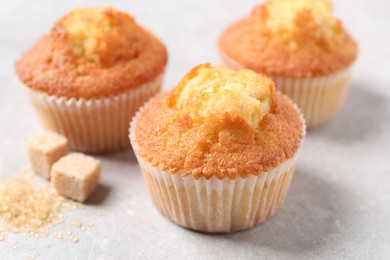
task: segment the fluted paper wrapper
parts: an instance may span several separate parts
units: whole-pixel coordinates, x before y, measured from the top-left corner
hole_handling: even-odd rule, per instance
[[[307,127],[314,127],[322,124],[334,117],[341,108],[344,102],[345,98],[350,82],[352,71],[352,66],[345,69],[328,75],[299,79],[268,75],[275,83],[277,89],[289,97],[297,104],[304,116],[306,121]],[[221,59],[225,66],[236,69],[241,69],[245,67],[223,54],[221,54]]]
[[[215,233],[224,233],[237,231],[250,228],[263,222],[273,215],[283,202],[290,185],[296,163],[298,152],[292,157],[286,160],[271,170],[255,174],[250,174],[245,178],[237,176],[233,179],[227,177],[220,179],[214,176],[207,180],[204,176],[196,180],[192,175],[184,176],[179,172],[172,174],[153,166],[138,154],[139,147],[135,135],[135,126],[139,113],[133,119],[130,129],[130,139],[150,194],[152,200],[160,212],[166,217],[175,223],[184,227],[202,232]],[[305,127],[303,127],[303,137],[305,134]]]
[[[163,73],[150,82],[121,94],[110,97],[106,97],[98,99],[78,99],[53,96],[27,88],[29,98],[38,117],[42,125],[45,129],[59,133],[67,137],[69,141],[70,149],[77,151],[95,153],[109,152],[129,147],[128,136],[128,127],[132,117],[139,108],[151,97],[160,91],[163,75]]]
[[[341,108],[344,102],[351,78],[351,67],[345,70],[325,76],[308,78],[309,79],[296,79],[271,76],[277,87],[280,91],[288,96],[298,105],[305,117],[308,127],[314,127],[322,124],[334,117]]]

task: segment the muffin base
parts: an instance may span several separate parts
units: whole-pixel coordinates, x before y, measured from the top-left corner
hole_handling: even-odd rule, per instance
[[[129,147],[128,136],[128,127],[132,117],[139,108],[151,97],[160,91],[163,78],[163,73],[151,81],[127,92],[118,95],[96,99],[80,99],[51,96],[45,93],[39,92],[26,87],[29,98],[38,117],[44,129],[59,133],[67,137],[69,141],[69,145],[72,150],[91,153],[98,153],[109,152],[122,149]]]
[[[159,211],[166,217],[178,225],[197,231],[209,233],[228,233],[248,229],[265,221],[273,215],[282,204],[288,191],[295,168],[299,150],[291,157],[272,169],[255,174],[250,174],[245,178],[238,175],[232,179],[228,177],[220,179],[214,176],[208,179],[204,177],[197,179],[192,175],[184,176],[179,172],[172,174],[167,171],[163,171],[143,159],[138,153],[139,147],[136,140],[135,127],[138,117],[146,103],[134,117],[131,124],[129,137],[153,202]],[[302,143],[306,132],[304,120],[301,114],[302,126]]]
[[[342,106],[344,102],[349,85],[352,73],[352,66],[351,66],[343,70],[323,76],[319,76],[308,78],[293,78],[269,75],[268,76],[275,82],[276,88],[289,97],[296,103],[304,115],[306,122],[308,128],[315,127],[325,123],[335,116]],[[221,59],[224,65],[233,69],[241,69],[245,68],[243,65],[221,53]]]
[[[207,180],[204,176],[197,180],[192,176],[183,177],[180,173],[172,174],[162,171],[145,161],[137,155],[138,160],[152,200],[161,213],[176,224],[197,231],[211,233],[225,233],[248,229],[265,221],[273,215],[283,202],[291,182],[295,167],[296,157],[290,158],[276,168],[258,175],[249,175],[246,179],[238,176],[234,179],[227,178],[221,179],[214,177]]]

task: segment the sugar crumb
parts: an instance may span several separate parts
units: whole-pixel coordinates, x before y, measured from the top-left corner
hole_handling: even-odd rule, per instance
[[[82,227],[82,223],[79,221],[74,221],[73,220],[72,225],[78,228],[81,228]]]

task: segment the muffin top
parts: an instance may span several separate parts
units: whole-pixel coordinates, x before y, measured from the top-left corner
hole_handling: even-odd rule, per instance
[[[357,46],[355,42],[343,27],[340,21],[333,15],[331,3],[327,0],[269,0],[263,4],[255,7],[250,15],[230,26],[221,36],[218,44],[223,56],[230,58],[246,67],[269,75],[299,78],[324,75],[344,69],[355,61],[357,54]]]
[[[16,62],[16,71],[20,80],[32,89],[61,97],[73,98],[97,98],[119,94],[143,84],[155,78],[164,71],[167,61],[167,52],[165,46],[152,34],[137,24],[134,18],[123,12],[118,11],[110,7],[88,8],[76,9],[58,21],[51,30],[49,34],[45,35]]]
[[[212,67],[206,63],[196,67],[189,72],[173,90],[161,94],[146,105],[139,115],[134,127],[136,144],[135,148],[141,157],[153,165],[173,174],[192,175],[196,178],[204,177],[209,178],[215,176],[221,179],[227,176],[233,178],[237,175],[245,177],[249,174],[257,174],[276,166],[296,153],[303,139],[303,124],[300,113],[294,106],[289,99],[275,90],[274,83],[266,77],[249,70],[230,70],[223,67]]]

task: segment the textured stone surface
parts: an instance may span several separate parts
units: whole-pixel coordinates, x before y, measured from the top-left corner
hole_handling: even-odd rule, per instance
[[[52,237],[36,241],[24,239],[19,235],[11,235],[6,238],[18,242],[18,249],[14,249],[6,242],[0,241],[1,259],[24,259],[33,255],[38,259],[153,259],[160,258],[181,259],[185,257],[203,259],[386,259],[390,254],[390,133],[390,56],[388,27],[390,26],[389,2],[383,0],[363,1],[344,0],[335,2],[336,14],[343,17],[344,22],[359,43],[360,53],[355,69],[351,88],[344,107],[337,117],[327,125],[308,132],[290,191],[284,204],[275,216],[264,224],[250,230],[229,235],[206,235],[181,228],[164,219],[154,207],[148,195],[132,151],[118,153],[97,158],[102,160],[101,184],[94,195],[87,201],[89,205],[83,211],[66,213],[70,220],[79,220],[86,224],[94,213],[99,210],[103,216],[95,218],[93,227],[86,226],[78,234],[79,242],[63,241]],[[39,1],[15,0],[0,2],[0,163],[1,179],[16,173],[20,167],[28,164],[25,146],[28,139],[42,131],[13,70],[13,61],[42,34],[47,32],[56,19],[74,7],[87,5],[93,2],[43,0]],[[145,26],[157,34],[167,45],[170,52],[170,58],[164,90],[172,88],[187,71],[197,64],[209,61],[218,64],[216,40],[220,32],[234,20],[247,14],[257,1],[225,1],[221,0],[157,1],[147,0],[143,1],[111,1],[118,8],[130,12]]]

